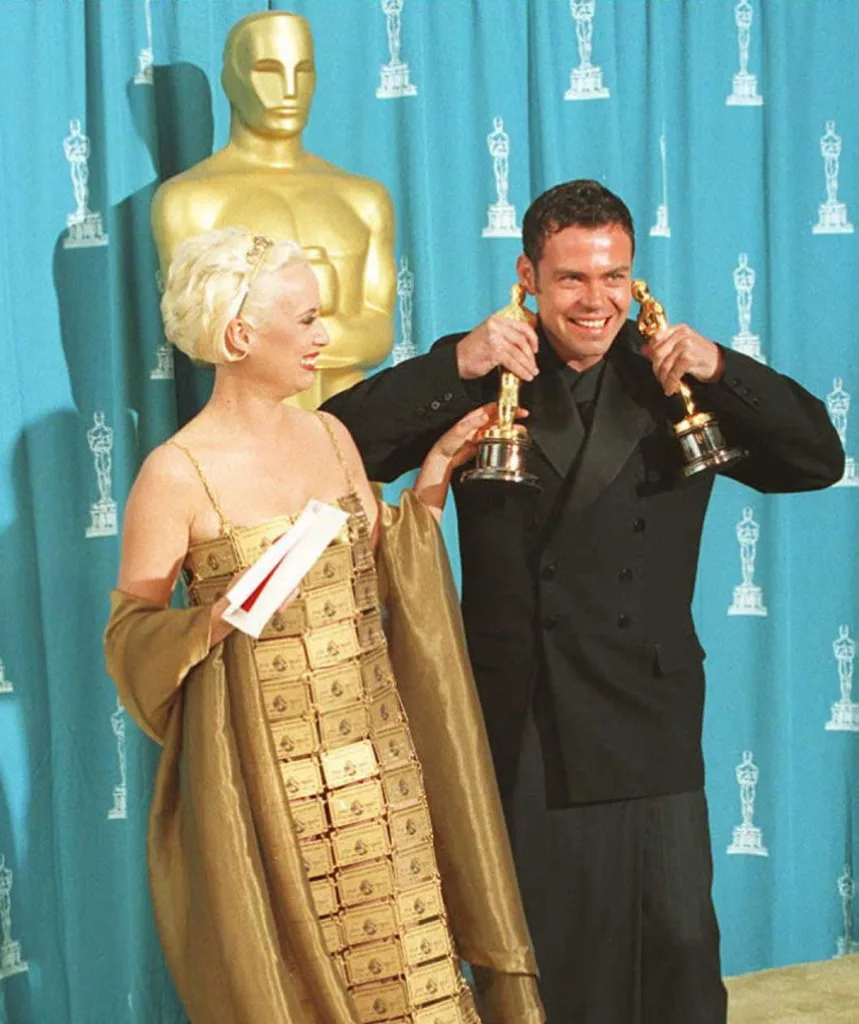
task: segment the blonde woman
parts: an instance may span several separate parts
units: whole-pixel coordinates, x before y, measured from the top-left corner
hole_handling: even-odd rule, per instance
[[[359,1024],[363,1022],[542,1022],[534,961],[517,891],[485,736],[465,651],[456,599],[436,524],[452,469],[473,453],[473,432],[488,421],[491,409],[476,410],[440,438],[398,509],[378,505],[347,429],[332,417],[287,407],[282,400],[310,386],[325,336],[316,279],[298,246],[226,228],[186,240],[175,251],[162,304],[166,336],[189,356],[215,365],[213,396],[200,414],[146,459],[130,495],[125,514],[121,565],[106,636],[107,663],[127,709],[163,749],[151,811],[149,841],[150,877],[157,922],[168,963],[193,1024]],[[226,591],[313,497],[347,510],[349,521],[257,641],[223,621]],[[481,992],[480,1017],[459,968],[458,956],[473,963]],[[191,600],[187,610],[167,607],[181,572]]]

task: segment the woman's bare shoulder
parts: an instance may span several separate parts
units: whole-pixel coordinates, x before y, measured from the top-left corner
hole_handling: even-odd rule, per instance
[[[187,506],[199,487],[198,475],[193,463],[186,452],[170,440],[152,450],[143,461],[129,496],[129,502],[133,507],[141,504],[162,507]]]
[[[334,434],[337,441],[342,447],[343,454],[355,458],[359,458],[357,448],[353,438],[349,430],[344,423],[331,413],[327,412],[318,411],[316,415],[322,419],[330,428]]]

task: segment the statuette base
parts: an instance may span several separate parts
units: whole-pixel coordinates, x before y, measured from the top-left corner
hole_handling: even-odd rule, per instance
[[[409,82],[409,65],[403,62],[385,64],[380,67],[381,82],[376,91],[376,97],[382,99],[407,97],[417,95],[417,87]]]
[[[842,936],[837,939],[837,952],[835,958],[840,958],[859,954],[859,941],[848,938]]]
[[[496,203],[488,206],[488,223],[482,232],[482,237],[486,238],[493,237],[508,237],[521,238],[521,227],[516,224],[516,208],[510,203]]]
[[[671,238],[671,231],[668,218],[668,207],[664,204],[658,204],[656,214],[656,223],[650,228],[649,235],[653,237]]]
[[[400,342],[395,345],[392,351],[392,364],[396,366],[401,363],[413,358],[418,355],[417,349],[413,342]]]
[[[124,786],[118,786],[113,788],[113,806],[108,810],[107,817],[108,820],[123,820],[127,819],[127,794]]]
[[[741,332],[733,337],[732,349],[753,359],[766,366],[766,360],[762,352],[760,340],[759,336],[746,332]]]
[[[541,486],[536,476],[525,470],[525,458],[530,445],[530,440],[525,434],[517,432],[515,436],[505,437],[491,436],[488,432],[478,443],[478,452],[475,467],[463,473],[460,480],[464,483],[481,482],[504,483],[522,485],[540,490]]]
[[[763,844],[761,827],[751,825],[740,825],[733,828],[733,841],[727,850],[727,854],[734,854],[767,857],[769,852]]]
[[[757,93],[757,79],[754,74],[739,72],[733,76],[733,93],[726,98],[726,104],[730,106],[759,106],[763,104],[763,97]]]
[[[733,589],[733,602],[726,613],[733,616],[742,615],[765,617],[769,614],[763,603],[763,595],[762,588],[754,584],[741,584]]]
[[[155,368],[150,371],[150,380],[173,380],[175,375],[174,372],[174,358],[172,348],[168,345],[164,344],[158,346],[156,350],[156,356],[157,362]]]
[[[87,527],[85,534],[87,538],[113,536],[117,535],[117,506],[115,501],[93,503],[90,507],[91,524]]]
[[[19,941],[10,940],[3,943],[0,947],[0,980],[29,970],[29,966],[27,962],[21,959],[21,946]]]
[[[592,66],[574,68],[571,72],[571,85],[564,95],[565,100],[581,100],[604,99],[611,97],[609,89],[603,85],[602,70],[599,66]]]
[[[101,214],[97,212],[91,212],[79,217],[75,214],[71,214],[67,218],[68,235],[64,238],[63,243],[64,248],[69,249],[94,247],[108,245],[109,237],[104,233]]]
[[[831,706],[831,719],[825,726],[826,731],[836,731],[859,732],[859,703],[845,700],[840,700]]]
[[[134,84],[139,85],[154,85],[154,57],[151,49],[145,48],[138,53],[138,69],[134,77]]]
[[[845,486],[850,487],[855,486],[859,486],[859,466],[855,457],[851,456],[847,456],[845,460],[845,468],[842,477],[834,486]]]
[[[673,429],[682,449],[684,462],[681,472],[684,477],[689,477],[699,472],[709,469],[718,469],[741,459],[747,454],[743,449],[727,447],[717,421],[707,413],[699,413],[675,423]]]
[[[812,229],[812,234],[853,234],[855,230],[854,225],[848,221],[848,216],[846,204],[839,202],[829,202],[819,205],[819,221]]]

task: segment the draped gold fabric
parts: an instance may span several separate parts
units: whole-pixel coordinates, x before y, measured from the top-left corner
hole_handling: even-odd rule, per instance
[[[169,610],[116,591],[106,635],[107,662],[124,704],[141,727],[164,747],[155,784],[149,831],[150,880],[157,923],[168,964],[193,1024],[361,1024],[356,1007],[324,944],[254,670],[250,638],[236,631],[209,652],[209,607]],[[536,989],[536,968],[516,883],[483,724],[466,653],[454,586],[436,522],[409,491],[398,509],[383,506],[379,563],[387,590],[390,656],[423,770],[451,930],[461,956],[478,967],[484,1024],[539,1024],[545,1019]]]

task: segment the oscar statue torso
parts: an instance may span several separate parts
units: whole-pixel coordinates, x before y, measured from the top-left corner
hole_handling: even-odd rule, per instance
[[[296,402],[310,409],[359,380],[388,355],[393,341],[393,310],[396,282],[393,252],[394,220],[389,194],[381,183],[351,174],[301,148],[301,132],[307,119],[315,78],[312,43],[307,25],[301,18],[282,12],[266,12],[243,19],[232,30],[225,46],[223,83],[232,107],[231,139],[225,148],[159,187],[153,206],[153,228],[164,272],[178,242],[191,235],[225,226],[238,226],[275,238],[292,238],[304,247],[320,282],[324,320],[331,342],[322,353],[315,387],[297,397]]]

